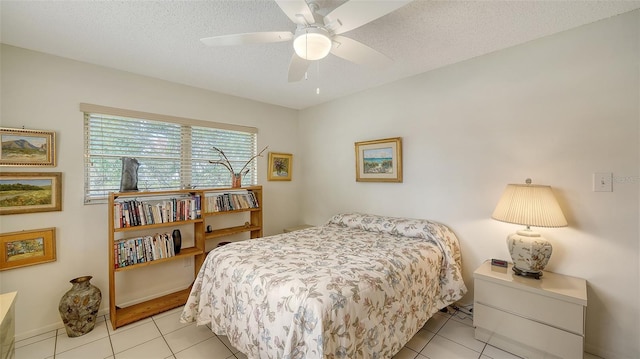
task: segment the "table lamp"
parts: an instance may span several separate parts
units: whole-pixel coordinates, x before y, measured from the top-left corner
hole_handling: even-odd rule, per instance
[[[507,241],[508,248],[513,262],[513,270],[516,275],[531,277],[538,279],[542,276],[542,271],[548,262],[552,252],[552,245],[538,233],[534,231],[529,227],[562,227],[567,226],[567,222],[550,186],[531,184],[531,179],[527,179],[525,184],[508,184],[493,213],[491,218],[504,222],[525,225],[526,228],[508,236]]]

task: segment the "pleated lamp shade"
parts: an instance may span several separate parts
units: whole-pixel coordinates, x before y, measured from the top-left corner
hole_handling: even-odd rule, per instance
[[[531,230],[529,226],[540,227],[562,227],[567,226],[567,222],[550,186],[538,185],[532,185],[531,180],[527,178],[527,184],[508,184],[493,213],[491,218],[504,222],[525,225],[527,230],[520,230],[507,237],[507,244],[513,263],[513,269],[516,274],[531,277],[538,279],[542,276],[542,271],[548,262],[552,252],[552,245],[538,233]]]
[[[526,184],[508,184],[491,217],[500,221],[528,226],[541,227],[562,227],[567,226],[567,222],[550,186]]]

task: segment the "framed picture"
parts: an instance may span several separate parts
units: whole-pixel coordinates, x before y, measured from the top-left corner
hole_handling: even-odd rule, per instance
[[[269,152],[268,173],[268,180],[273,181],[291,181],[292,171],[292,159],[293,155],[284,153],[277,153]]]
[[[0,166],[16,166],[55,167],[56,163],[55,152],[55,132],[51,131],[30,130],[24,129],[0,128],[0,138],[1,142],[0,157]]]
[[[0,215],[26,213],[56,211],[61,211],[62,207],[61,178],[61,172],[28,172],[24,173],[6,172],[0,172]]]
[[[400,137],[360,142],[355,142],[356,166],[356,181],[361,182],[402,182],[402,143]]]
[[[48,262],[52,262],[56,260],[56,249],[55,236],[56,228],[48,228],[44,229],[32,230],[0,234],[0,270],[4,270],[27,266]]]

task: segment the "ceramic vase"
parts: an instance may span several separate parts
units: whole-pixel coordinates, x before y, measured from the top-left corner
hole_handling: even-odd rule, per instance
[[[239,172],[238,174],[233,173],[231,174],[232,184],[231,188],[241,188],[242,186],[242,176]]]
[[[88,333],[94,328],[96,318],[102,298],[100,289],[90,283],[92,276],[83,276],[71,280],[72,288],[63,295],[59,304],[59,311],[69,337],[77,337]]]
[[[125,192],[138,191],[138,174],[139,164],[138,160],[134,158],[122,157],[122,166],[121,177],[120,192]]]
[[[181,233],[179,229],[175,229],[174,231],[173,229],[172,235],[174,247],[174,254],[179,254],[181,249],[181,241],[182,243],[181,237]]]

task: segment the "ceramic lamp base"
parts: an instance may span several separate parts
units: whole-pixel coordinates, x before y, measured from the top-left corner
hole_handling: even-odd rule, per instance
[[[528,277],[536,279],[540,279],[541,276],[542,278],[543,273],[542,271],[536,272],[523,271],[523,270],[516,268],[518,267],[513,266],[512,269],[515,274],[519,276]]]
[[[528,230],[522,230],[508,236],[507,241],[508,248],[513,262],[513,270],[518,275],[532,277],[538,279],[542,276],[542,272],[549,260],[552,253],[552,247],[550,243],[538,233]]]

